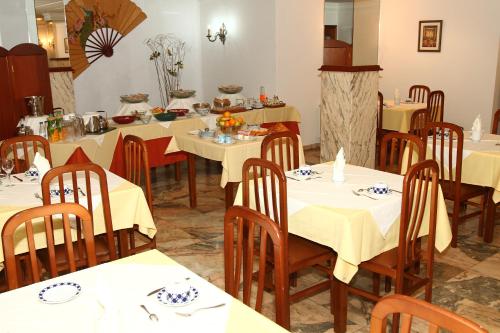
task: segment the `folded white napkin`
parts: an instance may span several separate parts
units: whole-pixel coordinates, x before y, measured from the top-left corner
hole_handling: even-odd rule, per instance
[[[474,141],[480,141],[481,137],[482,130],[481,117],[479,114],[475,119],[472,126],[472,130],[471,139]]]
[[[51,168],[49,161],[38,152],[35,155],[33,163],[36,168],[37,168],[38,172],[38,177],[40,183],[43,178],[43,177]]]
[[[343,146],[337,154],[336,157],[333,167],[333,175],[332,180],[335,182],[340,183],[344,182],[345,179],[344,174],[345,164],[346,164]]]

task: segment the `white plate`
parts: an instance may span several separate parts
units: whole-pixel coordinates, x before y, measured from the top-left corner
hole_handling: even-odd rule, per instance
[[[62,282],[50,285],[44,288],[39,292],[38,297],[41,302],[49,304],[55,304],[64,303],[69,301],[73,299],[79,295],[81,291],[81,287],[79,284],[72,282]]]
[[[235,143],[235,140],[234,140],[230,143],[221,143],[216,139],[214,139],[213,142],[217,144],[224,145],[231,145]]]
[[[189,296],[178,301],[174,303],[173,301],[169,300],[167,300],[167,292],[165,288],[158,292],[157,296],[157,300],[160,302],[169,306],[176,307],[186,306],[186,305],[190,304],[196,300],[199,296],[199,292],[195,287],[191,286],[190,287],[190,291]]]

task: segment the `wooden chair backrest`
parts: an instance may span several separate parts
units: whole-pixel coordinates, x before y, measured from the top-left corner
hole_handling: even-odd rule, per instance
[[[412,115],[410,125],[410,129],[409,133],[412,134],[416,135],[419,137],[423,139],[426,135],[424,130],[425,130],[426,123],[430,121],[430,114],[427,109],[419,109],[415,111],[414,111]]]
[[[70,272],[76,271],[74,240],[72,240],[72,229],[70,223],[70,215],[74,216],[83,230],[83,240],[80,236],[76,242],[77,251],[86,251],[87,265],[90,267],[96,265],[96,257],[91,215],[83,206],[73,203],[63,203],[61,204],[47,205],[28,209],[17,213],[8,219],[2,230],[3,253],[5,258],[8,286],[10,290],[18,288],[19,284],[18,270],[15,253],[16,240],[19,240],[19,227],[23,224],[29,251],[29,259],[33,283],[40,281],[40,270],[37,259],[35,239],[34,224],[40,223],[44,223],[47,246],[49,257],[49,272],[52,278],[58,276],[55,253],[55,248],[53,224],[52,216],[57,215],[62,216],[62,226],[64,237],[64,244],[66,257]],[[82,247],[82,240],[86,244]],[[43,222],[38,220],[43,218]]]
[[[254,307],[257,312],[261,312],[264,294],[265,274],[274,271],[276,322],[285,328],[290,329],[288,273],[287,253],[285,249],[285,237],[282,230],[269,217],[249,208],[240,206],[233,206],[226,212],[224,220],[224,256],[225,278],[225,291],[235,298],[239,298],[241,284],[243,284],[243,303],[251,307],[252,280],[254,261],[258,259],[258,269],[257,288]],[[266,267],[269,247],[274,250],[270,253],[274,260],[274,270],[267,270]],[[267,243],[270,238],[271,244]]]
[[[396,132],[392,132],[385,135],[382,139],[380,147],[380,170],[398,174],[401,174],[402,170],[408,170],[411,165],[416,161],[419,162],[423,160],[425,156],[425,151],[423,142],[417,135]],[[403,158],[406,152],[407,161],[406,165],[403,169]]]
[[[422,103],[426,103],[430,93],[431,93],[430,88],[424,85],[414,85],[410,87],[409,92],[409,96],[412,100],[414,102]]]
[[[4,140],[0,146],[0,155],[2,159],[10,156],[11,153],[14,161],[14,166],[13,173],[20,173],[29,169],[31,165],[30,160],[30,154],[34,155],[38,152],[43,152],[44,157],[48,160],[52,167],[52,161],[49,142],[41,136],[37,135],[28,135],[24,136],[17,136]],[[18,149],[22,149],[24,156],[20,156]]]
[[[449,182],[450,187],[454,184],[456,193],[458,199],[460,192],[462,159],[463,153],[463,130],[458,126],[454,124],[442,122],[430,122],[425,126],[425,131],[428,135],[425,136],[425,149],[431,149],[430,158],[438,163],[440,173],[440,179],[444,180],[447,179],[453,181],[454,183]],[[449,133],[448,137],[441,135],[441,133]],[[429,153],[425,155],[429,158]],[[452,140],[448,140],[448,138],[453,138]]]
[[[412,267],[424,257],[426,269],[422,274],[426,275],[421,281],[421,283],[432,281],[437,213],[437,203],[439,184],[439,168],[436,162],[431,160],[425,160],[412,165],[408,170],[403,180],[402,199],[398,248],[398,257],[396,279],[396,290],[403,290],[404,277],[408,268]],[[420,245],[419,234],[425,222],[427,221],[428,234],[426,251],[422,255]]]
[[[383,128],[383,107],[384,99],[383,95],[379,90],[378,92],[378,103],[377,122],[377,129],[379,130]]]
[[[285,132],[280,132],[267,135],[263,140],[261,146],[261,159],[269,160],[281,166],[286,171],[300,168],[299,167],[299,143],[297,135],[290,131]]]
[[[151,212],[153,211],[151,181],[149,160],[147,147],[145,142],[142,138],[132,135],[126,135],[124,139],[124,154],[126,178],[129,181],[141,187],[144,183],[147,201]]]
[[[498,109],[495,113],[493,118],[492,129],[492,134],[500,134],[500,133],[498,133],[500,121],[500,109]]]
[[[117,255],[110,207],[109,194],[106,174],[103,168],[96,164],[90,163],[82,164],[71,164],[54,168],[48,171],[44,176],[41,183],[43,203],[45,205],[51,204],[53,199],[50,193],[51,185],[59,189],[60,194],[59,199],[60,202],[66,202],[66,199],[71,197],[73,202],[78,203],[84,202],[93,219],[95,206],[93,208],[91,179],[94,174],[99,182],[99,191],[106,233],[106,237],[110,260],[117,260]],[[64,185],[69,186],[73,191],[72,195],[64,196]],[[84,179],[78,182],[78,176],[82,175]],[[78,235],[81,231],[77,228]]]
[[[287,187],[285,174],[281,167],[275,163],[267,160],[255,158],[250,158],[245,161],[242,170],[242,188],[243,198],[242,205],[253,209],[267,216],[279,226],[283,233],[286,251],[288,251],[288,221],[287,198]]]
[[[453,333],[488,333],[488,331],[479,325],[454,313],[440,307],[419,299],[403,295],[390,295],[385,297],[376,304],[371,314],[370,333],[385,333],[387,328],[387,316],[394,314],[401,314],[401,333],[410,333],[413,318],[418,318],[428,322],[428,333],[437,333],[440,328]]]
[[[427,109],[429,110],[430,116],[430,121],[435,122],[443,122],[444,112],[444,92],[439,90],[437,91],[432,91],[429,96],[427,103]]]

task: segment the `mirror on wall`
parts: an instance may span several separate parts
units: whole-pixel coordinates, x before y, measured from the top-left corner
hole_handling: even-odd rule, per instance
[[[337,66],[349,66],[372,65],[378,64],[378,43],[380,0],[325,0],[324,15],[324,65]]]
[[[49,61],[49,68],[60,67],[70,67],[67,33],[63,0],[34,0],[36,21],[38,40],[38,44],[46,50]]]

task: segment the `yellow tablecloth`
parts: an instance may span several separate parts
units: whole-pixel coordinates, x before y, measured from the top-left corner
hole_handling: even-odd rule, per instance
[[[382,125],[383,129],[396,131],[406,133],[410,130],[411,118],[414,111],[427,107],[425,103],[400,103],[400,105],[395,105],[393,100],[388,100],[383,103],[388,106],[383,108],[383,123]]]
[[[220,183],[221,187],[225,187],[228,182],[241,182],[242,178],[242,167],[244,162],[249,158],[256,157],[260,157],[261,151],[261,143],[264,137],[259,137],[254,141],[241,141],[235,140],[234,143],[229,145],[216,143],[212,140],[208,140],[200,139],[197,135],[185,134],[177,134],[172,141],[175,141],[175,145],[181,150],[215,161],[221,161],[223,169]],[[304,165],[304,157],[301,140],[299,136],[299,163]]]
[[[139,227],[139,231],[147,235],[152,238],[156,233],[156,227],[143,192],[141,188],[115,175],[108,173],[108,180],[110,204],[113,227],[114,230],[131,228],[136,223]],[[7,220],[13,215],[18,212],[25,209],[41,205],[41,201],[33,196],[35,192],[41,195],[41,189],[38,183],[29,182],[26,178],[23,183],[18,183],[13,187],[8,187],[2,186],[0,194],[0,229],[2,229]],[[94,209],[94,232],[96,235],[105,233],[102,205],[99,203]],[[36,243],[38,248],[42,248],[46,246],[45,235],[42,225],[40,223],[38,231],[35,235]],[[19,232],[19,241],[16,245],[16,253],[23,253],[27,251],[27,244],[23,233]],[[63,243],[63,239],[61,233],[56,233],[56,243]],[[0,262],[4,262],[3,251],[0,238]],[[100,196],[98,192],[93,190],[93,197],[100,201]],[[20,198],[13,199],[11,195],[15,195]]]
[[[160,122],[153,118],[149,124],[143,124],[138,121],[131,124],[121,125],[110,121],[110,126],[116,127],[116,129],[101,135],[88,135],[73,142],[65,141],[51,143],[51,153],[54,166],[64,165],[76,148],[81,147],[90,160],[108,170],[111,164],[117,140],[121,133],[122,137],[128,134],[132,134],[140,137],[145,140],[148,140],[180,134],[186,133],[191,130],[207,128],[205,127],[215,128],[215,119],[219,116],[214,114],[210,114],[204,117],[201,117],[197,115],[190,118],[183,117],[170,122]],[[300,122],[300,114],[293,106],[288,106],[281,108],[266,108],[238,113],[238,116],[242,116],[248,124],[259,124],[269,122],[292,121]],[[165,152],[166,153],[174,152],[179,150],[172,141]]]
[[[373,202],[369,199],[352,195],[349,190],[345,195],[349,202],[341,207],[356,206],[360,208],[339,208],[340,199],[335,199],[335,195],[343,195],[333,192],[342,191],[351,184],[353,188],[361,188],[379,181],[383,181],[389,184],[394,182],[394,178],[398,176],[366,168],[366,175],[348,176],[349,169],[346,169],[346,183],[338,186],[338,190],[333,189],[329,200],[328,194],[320,191],[327,186],[335,188],[335,184],[330,184],[332,175],[328,170],[332,169],[330,163],[312,166],[313,170],[321,170],[321,180],[315,179],[309,180],[309,186],[304,183],[291,180],[287,181],[289,214],[288,232],[297,235],[329,247],[336,251],[338,256],[334,271],[336,278],[346,283],[350,281],[357,271],[360,263],[370,259],[398,245],[399,226],[399,216],[392,224],[385,235],[383,235],[373,216],[366,207]],[[447,248],[451,240],[451,231],[444,199],[441,190],[439,190],[436,238],[436,247],[440,252]],[[241,204],[241,185],[236,196],[235,204]],[[425,236],[427,227],[426,223],[427,219],[425,218],[420,234]],[[399,177],[400,186],[396,187],[400,190],[402,186],[402,177]],[[310,199],[304,199],[304,195],[308,195]],[[314,204],[315,201],[321,201],[321,204]]]
[[[0,294],[0,312],[3,318],[9,319],[2,322],[2,330],[6,332],[65,332],[69,329],[73,332],[121,333],[134,332],[239,332],[288,332],[269,319],[256,312],[163,254],[156,250],[146,252],[35,284]],[[190,277],[189,283],[200,292],[197,300],[183,307],[170,307],[159,302],[155,296],[146,296],[148,292],[176,279]],[[80,295],[68,302],[56,305],[43,303],[37,297],[41,289],[55,283],[68,281],[78,283],[81,287]],[[223,307],[198,312],[193,317],[182,317],[174,313],[177,312],[191,311],[199,307],[214,305],[221,302],[226,303]],[[146,305],[149,311],[157,314],[159,322],[150,321],[145,311],[139,307],[140,303]]]

